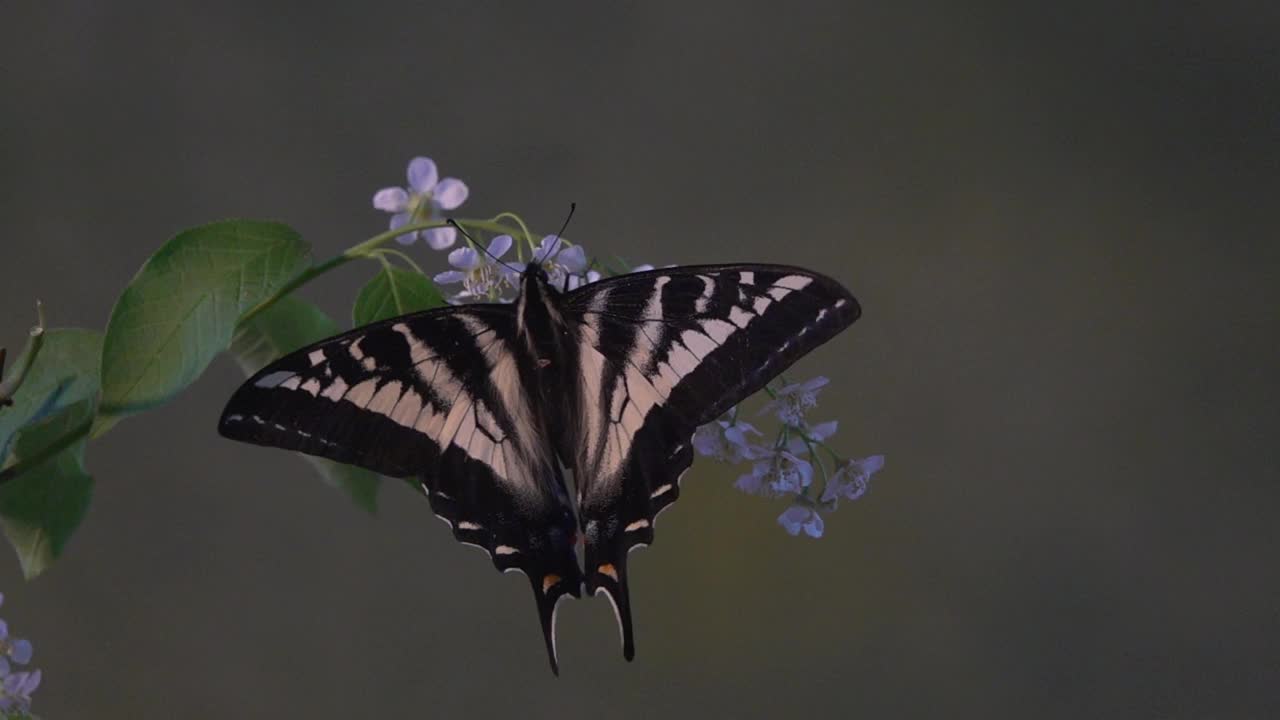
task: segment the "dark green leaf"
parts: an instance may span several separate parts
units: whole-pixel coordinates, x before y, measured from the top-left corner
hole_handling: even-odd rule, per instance
[[[386,265],[360,292],[353,308],[353,320],[356,327],[410,313],[439,307],[446,304],[444,297],[436,285],[420,273]]]
[[[184,231],[172,239],[147,261],[118,300],[109,321],[102,354],[103,414],[121,415],[141,411],[167,401],[197,378],[216,354],[228,347],[240,316],[272,295],[308,265],[308,245],[291,229],[281,224],[257,221],[226,221]]]
[[[246,374],[252,374],[280,356],[340,332],[335,323],[319,309],[307,302],[292,296],[286,296],[238,328],[232,343],[232,351]],[[320,458],[305,456],[308,461],[317,467],[327,482],[346,491],[359,506],[371,512],[375,509],[379,476],[362,468],[336,463]]]
[[[78,329],[52,329],[45,333],[43,346],[25,380],[14,395],[12,405],[0,408],[0,468],[5,464],[5,460],[15,435],[23,426],[53,414],[59,410],[96,394],[99,388],[98,368],[103,338],[100,333]],[[26,361],[21,356],[12,367]]]
[[[13,450],[13,463],[40,460],[19,475],[0,485],[0,526],[17,552],[25,578],[38,576],[60,555],[67,541],[85,516],[91,501],[93,482],[84,467],[84,455],[87,433],[81,433],[76,440],[56,453],[47,456],[48,450],[79,429],[84,430],[95,416],[96,398],[90,397],[81,400],[36,423],[23,428],[16,435]]]

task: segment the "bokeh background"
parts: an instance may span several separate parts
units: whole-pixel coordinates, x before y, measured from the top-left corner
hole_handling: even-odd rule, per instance
[[[639,657],[623,662],[607,602],[578,601],[560,612],[561,679],[549,674],[527,584],[456,543],[413,491],[387,484],[376,518],[364,515],[290,454],[230,443],[213,432],[219,410],[242,376],[225,358],[174,404],[124,423],[89,449],[97,496],[89,517],[54,570],[27,585],[8,551],[0,553],[3,617],[33,642],[46,678],[35,707],[45,718],[490,717],[1083,717],[1264,718],[1280,713],[1280,572],[1277,568],[1278,182],[1280,178],[1280,14],[1273,3],[652,3],[546,4],[18,2],[0,8],[0,338],[16,351],[41,297],[55,324],[102,328],[118,292],[158,244],[183,227],[231,216],[279,218],[299,228],[324,258],[386,227],[370,195],[401,180],[409,156],[427,153],[473,189],[463,216],[515,210],[548,233],[577,201],[570,239],[642,262],[785,261],[821,269],[843,280],[864,303],[865,318],[800,366],[834,378],[816,417],[840,419],[838,446],[851,455],[887,455],[870,496],[829,516],[823,540],[788,537],[773,521],[783,507],[733,492],[734,468],[698,462],[652,548],[632,556]],[[372,266],[351,265],[304,291],[342,319]],[[414,256],[440,270],[445,259],[419,246]]]

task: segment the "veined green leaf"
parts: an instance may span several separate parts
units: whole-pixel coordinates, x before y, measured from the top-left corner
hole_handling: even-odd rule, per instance
[[[324,313],[313,305],[293,296],[286,296],[253,318],[238,329],[232,343],[232,352],[246,374],[252,374],[280,356],[339,332],[335,323]],[[328,483],[347,492],[359,506],[370,512],[375,510],[377,489],[380,477],[376,474],[364,469],[310,456],[303,456],[317,468]]]
[[[353,323],[358,326],[410,313],[446,305],[443,294],[431,280],[419,273],[392,266],[386,266],[360,291],[353,308]]]
[[[23,426],[49,416],[68,406],[97,394],[99,388],[98,368],[103,336],[97,332],[79,329],[51,329],[45,333],[43,346],[25,380],[14,395],[12,406],[0,408],[0,467],[4,466],[15,435]],[[19,357],[13,368],[26,361],[24,357]]]
[[[310,249],[295,231],[279,223],[240,220],[221,222],[186,230],[169,241],[145,263],[116,303],[109,321],[102,354],[102,413],[120,415],[141,411],[167,401],[199,376],[218,352],[227,349],[240,316],[266,299],[307,266]]]
[[[92,497],[93,481],[84,469],[84,456],[87,434],[83,434],[71,444],[28,468],[20,475],[0,484],[0,527],[17,552],[25,578],[31,579],[47,569],[61,553],[66,543],[86,514]],[[90,422],[96,413],[96,397],[88,397],[64,408],[44,419],[19,430],[13,444],[14,462],[33,461],[41,457],[62,438]]]

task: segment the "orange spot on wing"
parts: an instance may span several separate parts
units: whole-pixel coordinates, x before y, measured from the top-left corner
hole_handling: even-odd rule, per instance
[[[561,581],[561,577],[554,574],[549,574],[544,576],[543,583],[543,591],[545,595],[547,592]]]
[[[616,582],[618,579],[616,568],[611,564],[601,564],[596,571],[611,578]]]

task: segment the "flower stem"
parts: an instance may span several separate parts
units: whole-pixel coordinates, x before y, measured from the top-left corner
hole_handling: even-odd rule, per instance
[[[381,248],[372,252],[383,264],[386,267],[391,268],[390,262],[385,259],[390,256],[399,258],[420,275],[425,275],[423,269],[409,256],[405,253],[391,248]]]
[[[42,304],[38,299],[36,303],[37,315],[37,324],[31,329],[25,352],[21,355],[22,361],[14,370],[13,374],[7,379],[0,383],[0,408],[12,404],[12,398],[24,381],[43,345],[45,330],[45,318]]]
[[[0,485],[18,477],[24,472],[38,466],[71,446],[80,439],[89,434],[93,424],[94,418],[90,418],[66,433],[35,454],[25,458],[0,472]]]
[[[402,235],[420,230],[445,227],[449,224],[444,219],[408,225],[376,235],[319,264],[312,266],[296,276],[276,292],[242,315],[238,324],[243,325],[264,311],[282,298],[324,274],[353,260],[368,257],[383,245]],[[515,230],[507,225],[489,220],[457,220],[461,224],[477,227],[490,232],[510,234]]]

